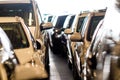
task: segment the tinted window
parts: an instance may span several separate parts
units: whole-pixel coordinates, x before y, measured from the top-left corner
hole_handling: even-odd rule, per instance
[[[0,4],[0,17],[9,16],[14,16],[12,17],[16,16],[19,16],[23,18],[26,24],[27,25],[32,26],[30,25],[35,26],[36,25],[35,20],[35,18],[33,9],[32,4]],[[32,24],[29,23],[29,20],[32,20]],[[31,18],[33,19],[30,19]]]
[[[51,22],[53,16],[49,16],[48,18],[48,22]]]
[[[69,29],[72,25],[73,21],[75,17],[75,15],[73,16],[71,16],[68,26]]]
[[[67,16],[67,15],[63,16],[59,16],[56,23],[55,28],[59,28],[58,29],[63,27],[63,25]]]
[[[1,28],[5,31],[9,38],[12,44],[14,49],[24,48],[29,47],[29,45],[28,40],[24,31],[22,27],[20,26],[23,26],[19,23],[0,23]]]
[[[80,17],[78,20],[77,28],[77,32],[81,32],[83,26],[83,22],[85,18],[86,17]]]
[[[103,19],[104,16],[95,16],[91,18],[90,23],[88,30],[87,36],[87,40],[91,41],[93,34],[100,20]]]

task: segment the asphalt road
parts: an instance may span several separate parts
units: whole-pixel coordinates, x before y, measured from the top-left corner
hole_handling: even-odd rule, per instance
[[[50,80],[74,80],[73,77],[72,72],[68,67],[66,57],[63,56],[59,54],[53,54],[51,51],[50,54]]]

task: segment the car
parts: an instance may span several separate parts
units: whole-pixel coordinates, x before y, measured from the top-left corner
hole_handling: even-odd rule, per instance
[[[119,72],[120,74],[119,65],[119,57],[120,53],[119,52],[120,47],[119,45],[120,41],[120,37],[119,33],[120,35],[119,27],[118,27],[120,24],[118,21],[112,21],[114,20],[118,20],[120,17],[120,11],[119,13],[120,8],[119,6],[120,2],[117,0],[113,0],[109,6],[108,6],[104,20],[104,22],[102,24],[103,29],[101,30],[98,41],[97,40],[98,45],[96,45],[95,52],[96,55],[100,55],[99,56],[95,56],[95,60],[97,61],[96,64],[95,68],[93,69],[95,74],[96,74],[95,79],[98,78],[96,79],[107,80],[115,80],[120,79],[120,75]],[[92,52],[93,52],[94,48],[93,48]],[[92,54],[94,53],[90,53]],[[93,58],[92,56],[91,58]],[[92,66],[91,68],[93,68]],[[112,24],[109,24],[110,23]]]
[[[65,29],[64,32],[66,36],[65,36],[67,40],[67,58],[68,66],[71,70],[72,69],[73,63],[73,55],[74,51],[73,53],[75,42],[73,42],[69,39],[70,35],[76,32],[77,32],[81,31],[79,30],[81,26],[82,28],[82,24],[85,18],[88,14],[90,12],[82,12],[84,13],[77,14],[76,13],[75,18],[70,28]]]
[[[15,54],[11,43],[7,35],[1,27],[0,28],[0,80],[7,80],[8,78],[11,74],[15,67],[14,66],[18,64],[17,61],[16,56],[15,58]]]
[[[73,21],[75,17],[75,15],[68,15],[66,18],[62,28],[58,29],[55,29],[54,34],[52,35],[56,36],[52,38],[56,39],[52,42],[56,43],[53,45],[57,46],[54,48],[57,48],[57,51],[58,49],[60,53],[64,56],[68,55],[67,54],[67,41],[65,33],[64,35],[64,30],[68,28],[71,28]]]
[[[42,47],[40,43],[36,40],[34,38],[32,35],[32,34],[29,29],[25,24],[23,19],[21,17],[15,16],[17,17],[0,17],[0,24],[1,28],[5,31],[11,42],[12,43],[15,54],[15,55],[17,58],[17,60],[19,64],[17,65],[16,66],[14,71],[12,72],[15,73],[11,75],[10,79],[16,79],[14,80],[23,79],[44,79],[48,78],[48,73],[45,67],[46,63],[45,65],[45,54],[41,48]],[[38,71],[37,73],[35,72]],[[48,63],[47,65],[49,65]]]
[[[44,23],[44,22],[41,15],[40,10],[40,8],[39,8],[37,3],[36,0],[16,0],[18,1],[14,0],[0,0],[0,17],[13,17],[18,16],[23,18],[25,23],[30,30],[32,35],[35,39],[36,40],[41,44],[41,48],[44,55],[45,52],[46,58],[46,62],[44,63],[49,64],[49,50],[48,52],[49,48],[48,39],[48,34],[46,30],[53,27],[52,23],[50,22]],[[46,70],[47,68],[49,72],[48,66],[46,64]],[[43,26],[44,24],[44,28]]]
[[[105,13],[106,9],[104,10],[94,11],[89,13],[88,15],[84,20],[83,27],[81,28],[81,32],[79,33],[75,33],[70,36],[70,40],[76,42],[74,48],[73,63],[74,63],[73,66],[73,72],[75,76],[74,78],[76,79],[74,80],[82,78],[83,80],[84,78],[83,72],[84,68],[84,60],[87,49],[90,45],[93,34],[100,20],[104,18]]]
[[[62,49],[61,51],[62,47],[64,46],[60,45],[64,43],[61,43],[61,37],[60,39],[57,35],[61,33],[61,29],[64,30],[62,29],[66,18],[68,15],[57,15],[54,20],[53,22],[53,26],[54,26],[52,29],[48,30],[49,34],[49,44],[53,53],[56,54],[62,51]],[[60,49],[59,47],[61,47],[61,49]]]
[[[101,73],[100,65],[97,65],[102,63],[98,63],[101,61],[99,59],[104,57],[100,57],[104,55],[100,55],[98,52],[98,49],[101,47],[99,45],[100,39],[103,35],[102,36],[102,31],[104,31],[104,29],[103,25],[104,19],[100,21],[96,28],[91,41],[90,45],[87,50],[86,53],[84,63],[84,70],[83,74],[87,75],[83,77],[87,79],[87,80],[90,79],[90,80],[93,79],[97,80],[101,80],[101,76],[99,75],[101,75],[100,71]],[[99,69],[96,68],[99,66]],[[102,58],[101,60],[103,60]]]

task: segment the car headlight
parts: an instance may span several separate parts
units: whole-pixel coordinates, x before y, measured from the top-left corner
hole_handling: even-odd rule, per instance
[[[54,32],[57,33],[58,31],[59,30],[55,29]]]
[[[61,34],[62,30],[63,29],[59,29],[55,28],[54,30],[53,28],[54,33]]]

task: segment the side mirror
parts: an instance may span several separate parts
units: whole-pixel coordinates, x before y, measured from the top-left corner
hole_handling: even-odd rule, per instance
[[[70,40],[76,42],[83,40],[82,39],[82,37],[80,33],[74,32],[76,33],[74,33],[70,36]]]
[[[53,24],[50,22],[46,22],[48,23],[42,23],[40,27],[41,27],[42,31],[43,30],[49,29],[53,27]]]
[[[67,34],[72,34],[73,33],[72,30],[67,28],[67,29],[64,30],[64,33]]]

